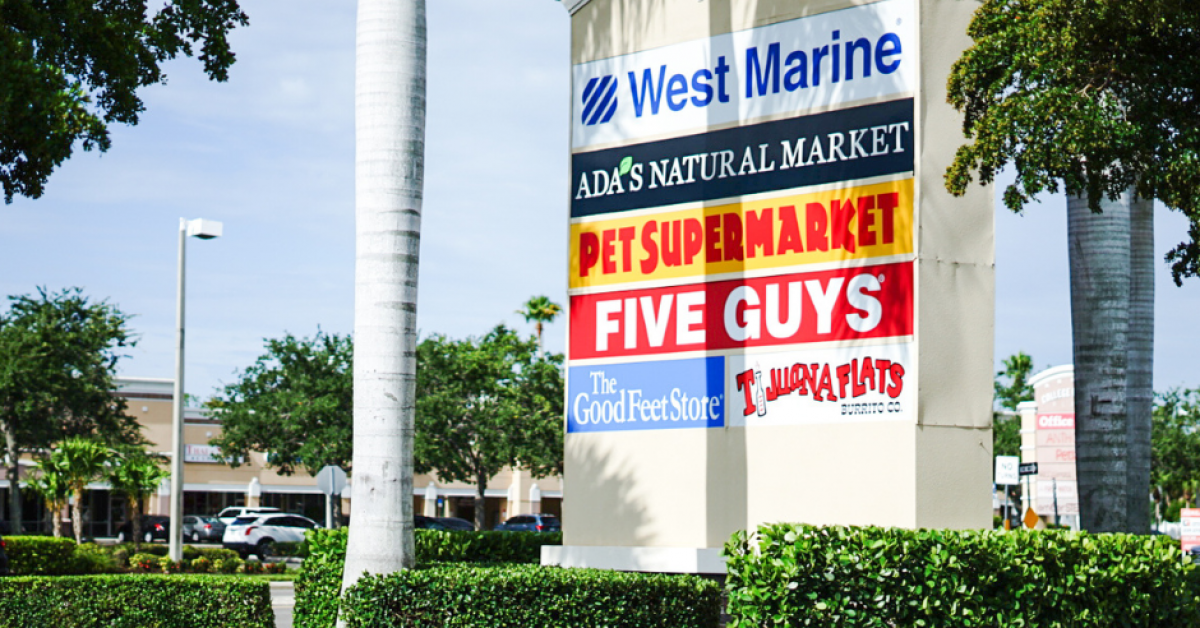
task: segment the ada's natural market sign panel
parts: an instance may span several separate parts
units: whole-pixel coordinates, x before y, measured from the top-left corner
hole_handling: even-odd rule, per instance
[[[799,113],[912,93],[917,74],[913,0],[891,0],[574,66],[573,77],[577,102],[573,121],[572,146],[576,149],[704,130],[767,117],[784,117]]]

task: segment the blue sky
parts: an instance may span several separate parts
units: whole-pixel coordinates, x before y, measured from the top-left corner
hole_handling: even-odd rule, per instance
[[[106,155],[79,152],[51,178],[47,194],[36,202],[21,198],[0,210],[0,292],[8,295],[77,285],[133,314],[140,341],[120,367],[123,375],[172,377],[177,218],[205,217],[225,222],[225,238],[189,242],[187,391],[205,397],[259,355],[265,337],[351,331],[353,300],[353,106],[354,2],[244,0],[252,25],[231,36],[239,60],[225,85],[206,81],[195,59],[169,63],[169,84],[143,91],[147,109],[138,127],[113,127],[113,147]],[[553,0],[439,0],[429,3],[429,67],[426,178],[419,302],[420,331],[458,337],[481,334],[500,321],[532,331],[514,311],[533,294],[545,294],[562,304],[565,300],[569,79],[569,24],[566,12]],[[1024,349],[1042,367],[1071,361],[1065,202],[1060,196],[1029,207],[1022,218],[997,210],[996,357]],[[1162,262],[1158,264],[1155,387],[1200,386],[1200,372],[1191,356],[1200,339],[1192,314],[1200,309],[1200,281],[1175,288]],[[1156,224],[1160,255],[1181,239],[1187,224],[1176,214],[1160,210]],[[566,326],[561,320],[546,329],[547,348],[563,351]]]

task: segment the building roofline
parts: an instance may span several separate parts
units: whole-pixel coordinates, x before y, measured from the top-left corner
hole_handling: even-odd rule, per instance
[[[1032,376],[1029,380],[1029,385],[1035,387],[1048,380],[1057,377],[1068,375],[1073,377],[1073,364],[1067,364],[1048,368]]]

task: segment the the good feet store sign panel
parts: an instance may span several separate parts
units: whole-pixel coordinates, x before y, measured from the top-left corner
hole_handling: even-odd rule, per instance
[[[951,201],[940,181],[961,136],[959,118],[945,103],[946,74],[963,46],[971,8],[956,0],[814,0],[569,0],[573,37],[568,285],[569,313],[564,548],[547,550],[546,562],[655,571],[708,571],[729,533],[770,521],[972,527],[986,525],[990,463],[992,239],[990,190]],[[681,548],[693,548],[701,558],[679,560]]]

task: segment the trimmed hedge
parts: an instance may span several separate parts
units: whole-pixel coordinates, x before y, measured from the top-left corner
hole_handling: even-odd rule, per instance
[[[539,563],[542,545],[561,545],[562,533],[506,532],[456,532],[425,530],[417,530],[415,535],[416,557],[419,564],[460,562],[467,563]],[[334,530],[320,529],[306,533],[305,551],[307,555],[295,583],[296,599],[294,618],[296,628],[328,628],[335,624],[337,613],[337,596],[340,589],[348,532],[345,528]]]
[[[78,573],[84,568],[75,556],[76,545],[73,539],[42,536],[4,536],[10,571],[14,575],[53,575]]]
[[[1102,535],[1058,531],[1018,532],[920,530],[780,524],[761,526],[756,534],[736,533],[726,547],[729,628],[769,626],[838,626],[848,628],[919,626],[927,628],[961,628],[1005,626],[1042,626],[1064,628],[1104,628],[1122,626],[1169,628],[1200,625],[1200,570],[1183,556],[1176,541],[1164,536]]]
[[[463,565],[452,565],[365,577],[346,592],[342,607],[347,628],[379,628],[417,626],[448,626],[494,628],[547,628],[563,626],[621,628],[716,628],[720,614],[720,588],[714,582],[694,576],[650,574],[523,565],[479,567]]]
[[[52,626],[57,628],[218,628],[237,626],[241,628],[274,628],[268,583],[233,579],[193,576],[186,577],[123,575],[98,576],[17,577],[0,579],[0,627]]]

